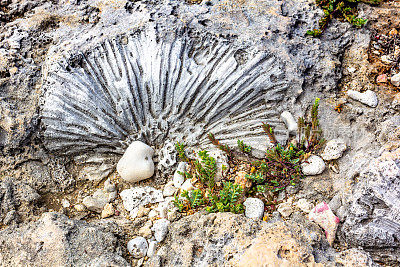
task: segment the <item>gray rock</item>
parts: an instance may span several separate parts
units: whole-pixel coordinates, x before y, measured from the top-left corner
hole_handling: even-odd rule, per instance
[[[399,264],[400,262],[400,203],[400,162],[398,158],[399,149],[393,152],[385,151],[382,156],[372,161],[368,167],[360,174],[359,182],[355,187],[351,198],[348,205],[348,214],[342,227],[341,232],[347,243],[353,246],[360,246],[371,253],[375,260]]]
[[[147,255],[149,258],[153,257],[157,249],[157,246],[158,242],[156,241],[149,241],[149,247],[148,245]]]
[[[331,210],[335,213],[336,213],[338,209],[342,206],[341,196],[338,194],[336,194],[331,200],[328,204]]]
[[[159,190],[154,189],[156,188],[145,186],[147,187],[136,187],[124,190],[120,193],[121,198],[123,201],[124,208],[128,211],[132,211],[133,209],[142,205],[142,206],[146,205],[150,203],[156,203],[162,201],[163,201],[163,196],[161,191]]]
[[[109,223],[103,226],[76,220],[72,220],[63,215],[55,213],[44,213],[38,221],[27,224],[20,227],[10,227],[0,232],[0,242],[2,245],[0,249],[0,255],[3,266],[87,266],[96,266],[100,262],[113,262],[117,266],[130,266],[121,256],[122,248],[118,246],[117,237],[111,232],[117,229],[115,224]]]
[[[322,173],[325,169],[325,164],[323,160],[323,159],[318,156],[314,155],[311,155],[306,161],[301,164],[302,170],[305,176],[306,175],[317,175]]]
[[[245,213],[246,217],[254,219],[259,219],[260,221],[263,217],[264,211],[264,205],[263,201],[257,198],[247,198],[244,202],[243,204],[245,208]]]
[[[280,214],[284,217],[289,217],[293,212],[293,210],[290,203],[286,202],[279,204],[277,209]]]
[[[104,207],[108,202],[108,198],[106,194],[100,189],[99,189],[92,195],[94,196],[88,196],[84,198],[82,202],[85,207],[89,210],[99,213],[101,213]]]
[[[168,233],[168,230],[170,223],[168,220],[164,219],[160,219],[160,220],[155,221],[153,226],[152,229],[154,231],[154,235],[155,239],[159,242],[162,242],[165,238]]]
[[[141,258],[142,258],[147,255],[146,254],[148,249],[148,244],[145,238],[141,237],[136,237],[128,242],[127,247],[128,250],[133,257],[138,259]]]

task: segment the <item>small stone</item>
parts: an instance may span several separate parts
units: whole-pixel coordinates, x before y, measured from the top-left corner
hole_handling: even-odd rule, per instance
[[[147,221],[144,226],[139,229],[138,234],[146,238],[148,238],[152,236],[152,228],[151,230],[152,225],[152,221]]]
[[[141,206],[138,207],[137,215],[136,217],[140,218],[148,215],[151,210],[150,208],[145,208],[145,207],[141,205]]]
[[[114,192],[116,191],[116,187],[115,184],[112,183],[110,179],[107,179],[104,184],[104,190],[107,192]]]
[[[159,204],[156,210],[159,212],[161,218],[167,218],[168,211],[169,209],[174,208],[173,202],[174,198],[172,197],[167,197],[164,202],[159,203]]]
[[[153,219],[158,217],[159,216],[158,212],[154,209],[152,209],[149,213],[148,215],[149,219]]]
[[[156,241],[150,241],[148,247],[147,256],[150,258],[155,254],[157,247],[158,242]]]
[[[160,219],[160,220],[155,221],[152,229],[154,231],[154,235],[155,239],[159,242],[162,242],[165,238],[168,233],[168,230],[170,223],[168,220],[164,219]]]
[[[120,193],[121,198],[123,202],[124,208],[128,211],[130,211],[137,207],[146,205],[150,203],[156,203],[164,200],[163,196],[161,191],[156,189],[152,187],[147,186],[145,187],[136,187],[124,190]]]
[[[347,211],[345,207],[346,206],[341,206],[337,211],[336,213],[340,220],[340,221],[344,221],[346,217],[347,213]]]
[[[186,163],[184,162],[180,162],[178,165],[178,167],[174,174],[173,180],[173,184],[176,188],[180,188],[184,182],[185,180],[184,176],[181,174],[179,173],[184,173],[186,170]]]
[[[329,203],[329,207],[330,207],[332,211],[336,213],[338,209],[342,206],[341,196],[338,194],[334,196]]]
[[[84,205],[80,204],[75,204],[77,205],[74,205],[75,210],[79,212],[82,212],[86,210],[86,207]]]
[[[397,32],[396,28],[393,28],[389,31],[388,35],[390,36],[394,36],[398,34],[398,30]]]
[[[167,213],[167,219],[172,222],[173,222],[178,219],[179,215],[180,215],[177,208],[175,207]]]
[[[328,141],[322,154],[321,153],[321,157],[325,160],[329,161],[330,160],[337,159],[341,157],[342,157],[343,153],[347,148],[346,143],[341,139],[334,139],[329,141]]]
[[[352,67],[348,67],[347,69],[349,73],[354,73],[356,70],[356,68]]]
[[[284,122],[290,134],[291,133],[296,133],[297,131],[298,126],[297,125],[297,121],[296,121],[291,113],[287,111],[284,111],[281,115],[280,117]]]
[[[290,203],[286,202],[279,204],[277,209],[280,214],[284,217],[289,217],[293,212],[293,210]]]
[[[394,86],[399,87],[400,85],[400,73],[397,74],[391,77],[391,82]]]
[[[154,175],[154,164],[152,159],[154,151],[151,147],[140,141],[133,141],[129,146],[122,157],[119,161],[117,165],[117,170],[123,180],[133,183],[142,180],[149,178]]]
[[[192,184],[190,179],[187,179],[183,184],[181,187],[181,190],[190,191],[188,190],[193,190],[194,188]]]
[[[249,218],[261,220],[263,216],[264,210],[264,205],[263,201],[257,198],[247,198],[245,202],[243,204],[245,208],[245,216]]]
[[[106,218],[110,217],[114,215],[114,209],[112,204],[111,203],[107,203],[104,207],[101,213],[101,218]]]
[[[310,212],[309,217],[310,221],[312,221],[316,223],[324,229],[326,237],[331,246],[332,245],[334,241],[338,225],[340,221],[340,219],[336,216],[334,214],[329,206],[329,205],[324,202],[323,202],[319,204]]]
[[[220,150],[211,150],[213,151],[209,151],[208,154],[209,156],[214,158],[216,162],[216,167],[215,181],[221,181],[223,177],[224,167],[222,166],[225,166],[227,168],[229,166],[228,161],[228,159],[225,153]]]
[[[362,103],[371,107],[376,107],[378,104],[378,99],[376,95],[373,91],[369,90],[366,91],[362,93],[357,91],[352,90],[348,90],[350,91],[347,91],[347,95],[351,98]]]
[[[322,173],[325,169],[325,167],[326,167],[324,162],[323,159],[318,156],[314,155],[311,155],[306,161],[301,164],[302,170],[305,176],[306,175],[317,175]]]
[[[61,201],[61,203],[64,209],[65,208],[69,208],[70,206],[70,202],[68,200],[64,199]]]
[[[163,196],[166,197],[173,196],[175,193],[177,189],[173,186],[173,182],[170,182],[166,184],[163,191]]]
[[[386,74],[382,74],[378,76],[377,77],[376,79],[377,83],[386,83],[388,79],[387,75]]]
[[[392,61],[387,55],[383,55],[381,58],[381,61],[385,64],[391,64],[392,62]]]
[[[100,194],[96,194],[96,193],[92,196],[88,196],[83,199],[83,203],[89,211],[90,210],[99,213],[101,213],[104,207],[107,203],[108,202],[106,198],[101,197]],[[97,190],[96,192],[98,192]]]
[[[252,181],[246,178],[247,173],[244,171],[239,171],[237,174],[236,178],[235,176],[235,181],[234,183],[239,185],[244,189],[250,188],[252,184]]]
[[[312,210],[314,206],[306,199],[299,199],[295,204],[295,206],[301,210],[306,213],[308,213]]]
[[[148,245],[146,239],[142,237],[136,237],[128,242],[127,247],[128,250],[133,257],[139,259],[139,258],[143,258],[146,254],[148,249]]]

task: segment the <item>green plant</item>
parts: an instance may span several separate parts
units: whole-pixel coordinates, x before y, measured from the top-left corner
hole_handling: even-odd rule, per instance
[[[334,18],[344,19],[353,25],[357,27],[362,27],[367,21],[367,19],[357,17],[358,13],[357,8],[357,3],[362,2],[373,5],[381,4],[382,0],[316,0],[316,4],[324,11],[324,15],[319,21],[318,25],[319,29],[308,30],[307,34],[314,37],[318,37],[322,35],[323,32],[326,28],[329,22]]]
[[[173,201],[174,205],[177,207],[180,212],[183,212],[186,208],[186,211],[199,207],[205,203],[205,200],[201,190],[197,189],[195,190],[188,191],[184,190],[182,191],[181,196],[181,197],[185,199],[180,199],[177,195]]]
[[[225,212],[229,211],[235,213],[239,213],[243,212],[243,205],[237,202],[243,191],[243,189],[240,185],[229,182],[224,182],[223,188],[218,195],[211,195],[210,204],[212,205],[206,207],[206,211],[210,213],[215,212]]]
[[[326,140],[322,136],[322,130],[319,123],[318,114],[319,102],[320,98],[316,98],[311,110],[310,115],[311,119],[309,121],[304,117],[299,117],[298,122],[298,149],[302,150],[306,153],[316,152],[318,150],[325,144]]]
[[[178,154],[178,156],[181,160],[186,162],[189,163],[192,161],[187,157],[185,150],[185,145],[178,142],[175,145],[176,150]]]
[[[246,144],[241,140],[237,140],[237,142],[239,150],[243,152],[244,153],[250,153],[252,149],[252,147],[251,146]]]
[[[207,184],[209,188],[213,188],[215,184],[215,177],[217,170],[217,166],[216,161],[213,157],[209,156],[207,151],[201,151],[197,153],[201,160],[202,161],[196,160],[194,164],[197,177],[200,179],[203,184]]]

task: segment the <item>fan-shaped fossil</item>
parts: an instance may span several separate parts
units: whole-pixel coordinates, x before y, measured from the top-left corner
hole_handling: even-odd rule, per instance
[[[89,153],[98,155],[121,154],[127,141],[138,139],[155,146],[162,146],[166,140],[182,140],[191,145],[204,144],[207,140],[207,133],[212,132],[219,139],[228,143],[241,138],[255,147],[268,142],[260,126],[262,121],[267,121],[272,125],[281,124],[276,104],[284,98],[288,83],[282,77],[282,71],[276,58],[266,52],[240,50],[226,40],[209,35],[193,36],[184,31],[160,35],[153,30],[144,30],[130,35],[109,40],[86,52],[82,52],[73,65],[69,59],[62,61],[48,72],[43,86],[46,92],[45,100],[42,110],[42,121],[45,127],[44,135],[46,148],[57,154],[76,156]],[[277,131],[278,137],[286,135],[286,131]]]

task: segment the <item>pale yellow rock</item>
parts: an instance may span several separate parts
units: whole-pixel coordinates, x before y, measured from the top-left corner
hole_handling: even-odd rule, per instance
[[[106,218],[110,217],[114,215],[114,209],[111,203],[107,203],[104,207],[103,210],[101,214],[101,218]]]

